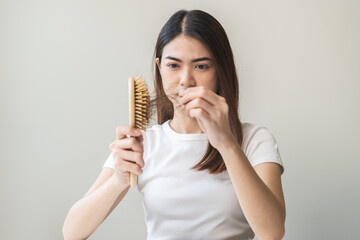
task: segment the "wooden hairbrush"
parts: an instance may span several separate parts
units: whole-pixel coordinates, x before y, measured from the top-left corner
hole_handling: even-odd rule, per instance
[[[141,79],[141,74],[135,79],[129,76],[129,123],[130,127],[137,128],[137,129],[146,130],[146,127],[148,124],[150,113],[149,103],[150,101],[149,93],[147,84],[146,84],[145,80]],[[131,187],[136,187],[136,175],[132,172],[130,172],[130,183]]]

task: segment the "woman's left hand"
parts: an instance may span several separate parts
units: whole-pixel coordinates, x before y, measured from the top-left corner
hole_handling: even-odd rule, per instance
[[[185,110],[191,117],[195,117],[200,127],[204,133],[206,133],[209,141],[212,146],[220,151],[220,148],[228,146],[232,144],[236,144],[237,142],[231,131],[229,126],[228,115],[229,108],[224,97],[218,95],[209,89],[202,86],[197,87],[192,87],[188,88],[178,95],[182,98],[180,98],[179,103],[185,106]]]

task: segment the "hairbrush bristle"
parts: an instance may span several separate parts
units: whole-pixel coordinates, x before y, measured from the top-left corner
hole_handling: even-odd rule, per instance
[[[135,101],[135,127],[139,129],[145,130],[148,125],[149,121],[150,111],[149,105],[150,101],[150,98],[147,84],[146,84],[145,80],[141,79],[141,75],[140,75],[135,79],[134,79]]]

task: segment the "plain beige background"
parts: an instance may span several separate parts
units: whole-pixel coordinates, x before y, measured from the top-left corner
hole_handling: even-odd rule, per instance
[[[360,2],[355,0],[322,1],[316,0],[230,1],[116,1],[54,0],[50,1],[2,0],[0,4],[0,185],[0,239],[9,240],[62,239],[62,224],[69,208],[86,192],[98,175],[104,162],[110,153],[108,146],[114,140],[116,125],[128,125],[127,94],[127,77],[141,73],[152,86],[152,59],[156,38],[161,28],[172,14],[180,8],[205,10],[219,20],[226,30],[233,48],[240,80],[241,97],[240,112],[242,121],[265,125],[276,138],[285,167],[283,182],[287,207],[286,240],[355,239],[358,234],[360,192],[359,188],[360,100]],[[89,239],[146,239],[146,229],[140,195],[132,188],[118,207]]]

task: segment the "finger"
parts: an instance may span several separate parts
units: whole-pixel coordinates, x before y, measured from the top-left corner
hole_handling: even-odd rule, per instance
[[[125,169],[129,172],[132,172],[137,175],[141,175],[143,172],[143,171],[140,167],[140,166],[134,163],[129,162],[125,160],[124,161],[124,165]]]
[[[198,122],[199,126],[204,133],[206,133],[206,129],[202,119],[198,118],[196,118],[197,122]]]
[[[141,135],[141,131],[135,128],[134,128],[127,126],[118,126],[116,129],[116,139],[122,139],[126,137],[126,135],[133,136],[137,136]]]
[[[142,170],[138,164],[130,162],[121,158],[122,157],[118,157],[115,162],[115,167],[116,169],[120,169],[120,171],[125,172],[132,172],[137,175],[141,175],[143,171]]]
[[[198,86],[200,87],[195,87],[187,88],[185,91],[178,95],[182,96],[181,97],[179,101],[180,103],[181,104],[185,104],[190,101],[197,97],[203,98],[206,101],[210,104],[212,105],[216,105],[219,100],[220,102],[222,97],[218,95],[212,91],[202,86]]]
[[[135,137],[137,141],[138,139],[138,142],[142,143],[144,140],[142,133],[141,135],[136,137]]]
[[[203,120],[209,119],[210,116],[209,115],[206,111],[200,108],[194,108],[196,109],[191,109],[189,112],[190,117],[191,117],[197,118]]]
[[[143,152],[143,144],[139,143],[135,138],[131,137],[129,138],[127,138],[119,140],[114,141],[109,147],[111,151],[115,151],[119,149],[125,149],[134,151],[139,152]]]
[[[135,139],[139,145],[140,145],[142,150],[144,150],[143,143],[144,140],[142,134],[141,136],[135,137]]]
[[[139,145],[141,149],[141,152],[144,152],[144,145],[141,141],[139,144]],[[139,150],[138,152],[140,152]]]
[[[215,106],[211,105],[206,101],[201,98],[196,98],[188,102],[185,106],[185,111],[189,114],[190,109],[201,108],[208,113],[208,115],[212,116],[212,112],[213,114],[214,110],[216,110]]]
[[[111,143],[109,147],[111,151],[115,151],[118,149],[130,149],[137,152],[143,152],[143,144],[138,142],[135,138],[131,137],[129,138],[125,138],[120,140],[116,140],[112,143]]]
[[[137,164],[142,168],[143,168],[145,164],[143,158],[143,153],[139,152],[137,152],[126,150],[120,150],[116,153],[123,159],[128,161],[135,162]]]

